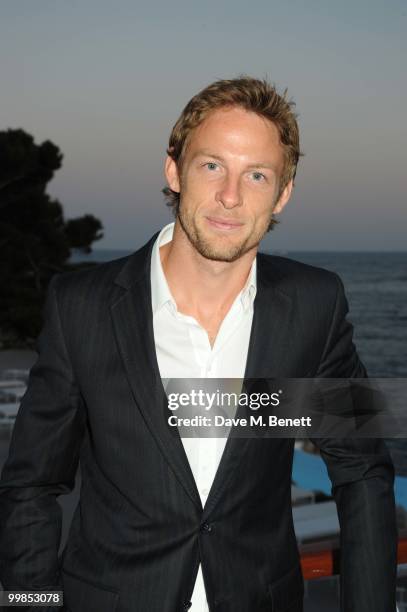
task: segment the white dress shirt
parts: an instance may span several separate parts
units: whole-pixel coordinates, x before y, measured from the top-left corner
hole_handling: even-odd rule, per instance
[[[256,292],[256,258],[254,260],[244,289],[239,293],[221,324],[212,348],[206,330],[192,317],[178,312],[176,303],[172,296],[162,268],[159,248],[173,239],[174,222],[163,228],[153,246],[151,264],[151,292],[155,346],[161,378],[244,378],[253,314],[253,304]],[[181,439],[204,507],[206,501],[226,444],[226,438],[202,438],[190,437]],[[200,564],[192,598],[191,612],[209,612],[201,568]]]

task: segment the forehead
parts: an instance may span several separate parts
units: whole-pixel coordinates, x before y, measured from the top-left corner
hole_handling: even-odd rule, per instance
[[[262,116],[239,107],[227,107],[211,111],[196,129],[191,134],[188,140],[187,151],[187,156],[193,154],[200,149],[212,149],[217,153],[236,155],[249,158],[263,156],[272,161],[282,161],[284,157],[284,150],[281,143],[278,129],[273,122]]]

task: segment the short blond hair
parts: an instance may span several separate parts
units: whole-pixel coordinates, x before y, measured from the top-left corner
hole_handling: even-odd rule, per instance
[[[220,80],[211,84],[198,93],[188,102],[174,126],[170,135],[167,153],[176,162],[180,173],[191,134],[204,120],[208,114],[216,109],[227,107],[240,107],[264,117],[270,121],[277,127],[285,155],[284,167],[279,188],[279,196],[288,183],[295,178],[298,161],[302,154],[300,150],[297,116],[294,111],[295,103],[287,97],[287,89],[281,95],[277,92],[276,87],[267,81],[245,76],[229,80]],[[177,215],[180,201],[180,194],[167,187],[162,190],[167,199],[168,206],[172,207],[175,215]]]

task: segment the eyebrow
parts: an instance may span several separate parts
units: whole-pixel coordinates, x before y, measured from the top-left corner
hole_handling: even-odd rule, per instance
[[[194,154],[193,159],[204,156],[210,157],[224,163],[225,159],[218,155],[213,153],[209,150],[205,149],[201,149]],[[274,164],[270,164],[269,162],[264,162],[260,161],[251,163],[247,166],[248,169],[257,168],[266,168],[276,172],[276,168]]]

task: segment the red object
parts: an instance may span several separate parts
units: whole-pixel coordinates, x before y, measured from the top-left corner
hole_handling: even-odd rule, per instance
[[[331,576],[339,573],[339,549],[331,549],[314,553],[306,553],[301,555],[301,565],[304,579],[307,580],[329,576]],[[407,563],[407,538],[400,538],[398,544],[398,564]]]

